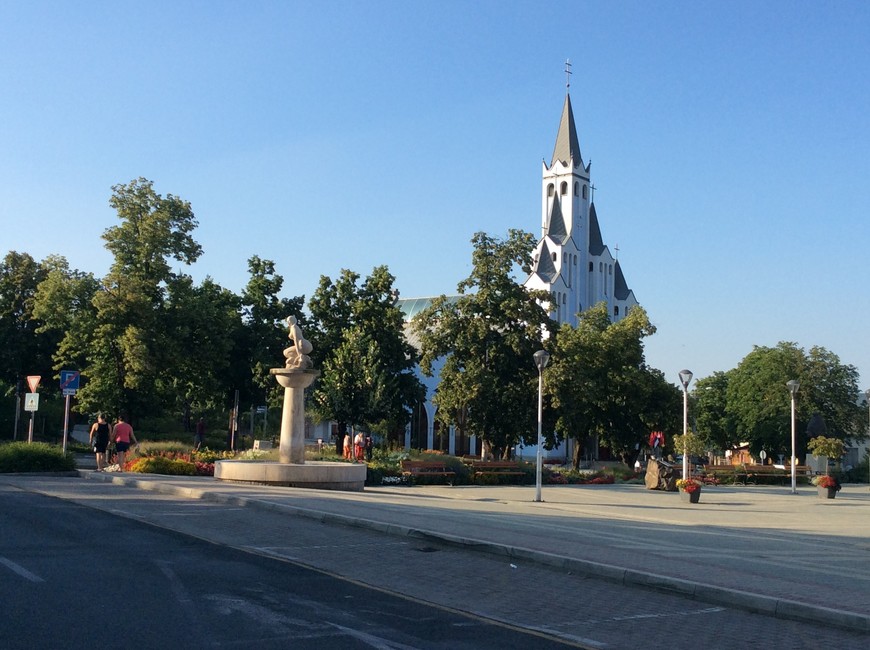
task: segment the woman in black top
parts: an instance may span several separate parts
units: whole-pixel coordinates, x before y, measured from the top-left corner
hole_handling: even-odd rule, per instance
[[[110,427],[103,414],[99,414],[97,420],[92,426],[90,432],[90,443],[96,455],[97,471],[103,471],[106,460],[106,452],[110,436]]]

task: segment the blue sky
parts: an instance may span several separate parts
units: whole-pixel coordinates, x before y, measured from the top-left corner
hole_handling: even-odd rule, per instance
[[[365,275],[379,263],[389,266],[403,297],[451,293],[470,270],[471,238],[476,230],[503,237],[511,227],[539,234],[541,160],[551,156],[565,91],[564,60],[572,61],[571,93],[583,156],[591,161],[596,203],[605,241],[619,256],[627,281],[659,330],[647,343],[647,360],[674,381],[685,366],[699,377],[735,367],[754,345],[774,345],[781,340],[825,347],[859,368],[863,388],[870,387],[868,252],[870,248],[870,4],[864,1],[722,2],[457,2],[37,2],[0,4],[0,250],[65,255],[72,267],[104,275],[111,261],[99,235],[117,221],[108,204],[112,186],[144,175],[161,192],[190,200],[200,225],[195,235],[206,252],[188,272],[239,292],[247,280],[247,259],[255,254],[275,261],[288,295],[311,294],[322,274],[334,277],[345,267]]]

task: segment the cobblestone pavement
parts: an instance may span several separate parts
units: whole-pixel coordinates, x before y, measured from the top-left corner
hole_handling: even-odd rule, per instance
[[[221,544],[300,563],[381,588],[495,620],[545,632],[588,648],[681,647],[752,647],[755,639],[768,648],[814,648],[820,643],[864,650],[870,641],[870,626],[862,627],[870,612],[870,498],[866,487],[848,487],[833,501],[820,500],[806,487],[796,496],[778,488],[715,488],[704,491],[700,505],[683,504],[676,494],[646,491],[640,486],[545,487],[543,504],[532,502],[534,487],[483,487],[368,488],[362,493],[331,492],[219,483],[211,479],[82,473],[91,479],[42,477],[0,477],[0,481],[132,517]]]

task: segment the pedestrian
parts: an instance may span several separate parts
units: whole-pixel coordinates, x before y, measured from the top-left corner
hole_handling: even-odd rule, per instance
[[[364,458],[364,437],[361,432],[357,432],[354,438],[354,460],[362,462]]]
[[[205,430],[205,425],[204,418],[200,417],[197,422],[196,425],[194,441],[194,451],[198,451],[202,446],[204,442]]]
[[[373,445],[373,439],[369,434],[365,439],[365,456],[367,461],[372,461]]]
[[[100,413],[90,430],[90,443],[95,454],[97,466],[97,471],[103,471],[106,465],[106,453],[109,442],[110,434],[110,427],[106,420],[104,415]]]
[[[346,460],[351,460],[352,448],[352,443],[350,433],[346,433],[344,437],[343,444],[343,455]]]
[[[118,421],[113,430],[113,437],[115,442],[119,467],[119,471],[124,471],[124,466],[126,458],[126,452],[130,449],[131,445],[139,445],[132,428],[125,420],[125,416],[122,415],[118,417]]]

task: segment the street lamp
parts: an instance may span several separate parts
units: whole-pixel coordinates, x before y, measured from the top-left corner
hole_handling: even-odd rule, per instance
[[[538,397],[538,409],[537,422],[538,426],[536,468],[536,489],[535,502],[542,502],[541,490],[542,478],[542,449],[543,445],[542,434],[542,377],[544,368],[547,366],[550,355],[544,350],[540,350],[534,353],[533,358],[539,374]]]
[[[688,386],[692,379],[693,373],[689,370],[685,369],[678,372],[683,389],[684,396],[683,413],[683,440],[684,444],[683,453],[682,475],[683,479],[689,478],[688,464],[687,429],[687,394]]]
[[[795,397],[800,386],[800,382],[796,380],[789,380],[786,384],[791,396],[791,490],[792,494],[797,494],[796,485],[796,470],[795,447],[795,433],[796,429],[795,420]]]
[[[870,388],[865,391],[865,396],[868,407],[868,433],[870,433]],[[868,468],[870,468],[870,447],[869,445],[867,450],[868,460]]]

